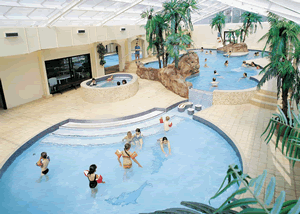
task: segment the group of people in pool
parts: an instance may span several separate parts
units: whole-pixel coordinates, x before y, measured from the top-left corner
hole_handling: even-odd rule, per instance
[[[92,78],[92,80],[90,84],[90,86],[94,86],[98,84],[97,83],[95,79],[96,78]],[[106,82],[113,82],[113,76],[110,76],[110,77],[106,79]],[[127,82],[124,78],[124,80],[122,80],[122,83],[123,85],[127,84]],[[117,85],[120,86],[121,84],[118,80]]]
[[[122,168],[122,163],[120,159],[122,156],[123,160],[124,176],[126,177],[127,172],[132,169],[132,160],[140,167],[142,168],[141,164],[135,158],[139,155],[135,152],[132,153],[130,150],[132,145],[135,145],[142,149],[143,141],[143,136],[140,129],[138,127],[134,135],[129,131],[126,136],[121,140],[126,142],[123,151],[118,150],[114,153],[117,155],[120,166]],[[91,164],[88,170],[84,171],[85,176],[89,179],[89,186],[92,190],[92,196],[94,196],[97,191],[96,187],[97,187],[98,183],[104,183],[103,178],[100,174],[96,174],[96,170],[97,168],[96,164]],[[41,168],[41,176],[38,182],[40,182],[43,176],[49,172],[48,166],[50,161],[50,159],[46,152],[42,152],[39,161],[35,164]],[[159,144],[162,151],[166,157],[171,154],[171,148],[169,140],[165,136],[157,140]],[[164,124],[164,129],[165,133],[172,127],[172,123],[169,116],[167,116],[164,121],[162,117],[158,120]],[[169,155],[163,150],[166,145],[168,147]]]
[[[250,64],[245,61],[243,61],[242,67],[256,67],[258,69],[262,69],[263,67],[252,62]],[[211,87],[218,87],[219,81],[218,83],[216,77],[214,77],[213,79],[212,77]],[[216,70],[214,70],[214,75],[218,77],[219,78],[223,78],[224,80],[224,77],[219,74],[218,74]],[[243,79],[247,78],[247,74],[248,73],[244,72],[242,77],[237,81],[241,81],[239,80]],[[207,58],[205,58],[204,63],[205,63],[204,66],[205,68],[209,68],[209,66],[207,64]],[[228,67],[229,63],[229,62],[227,59],[224,64],[224,66]],[[210,52],[206,51],[205,55],[206,54],[212,54],[212,53],[211,49]],[[259,52],[255,52],[254,55],[255,56],[259,56]],[[202,48],[201,46],[200,52],[204,52],[203,46]],[[231,51],[228,52],[228,58],[231,54]]]

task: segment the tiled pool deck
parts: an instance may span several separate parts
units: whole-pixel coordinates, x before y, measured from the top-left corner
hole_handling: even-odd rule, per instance
[[[93,104],[85,102],[80,95],[81,89],[69,91],[62,94],[58,94],[51,98],[38,100],[12,109],[0,111],[0,167],[14,151],[35,135],[53,125],[69,118],[78,119],[106,119],[126,116],[149,110],[156,107],[165,108],[177,102],[183,101],[184,99],[167,90],[158,82],[139,79],[139,90],[136,95],[126,100],[114,103],[100,104]],[[267,145],[260,136],[266,126],[273,111],[265,109],[249,104],[241,105],[216,105],[195,114],[198,116],[218,126],[232,137],[239,147],[246,158],[246,162],[250,176],[254,177],[262,173],[264,169],[268,169],[267,183],[273,175],[276,177],[276,190],[275,195],[277,198],[282,190],[286,190],[286,200],[297,199],[300,197],[300,164],[297,162],[294,169],[289,162],[281,153],[279,149],[275,150],[274,139]],[[133,61],[128,67],[127,72],[134,73],[136,68],[135,64]],[[152,57],[141,61],[152,61],[156,59]],[[262,193],[260,197],[264,197],[265,186]]]

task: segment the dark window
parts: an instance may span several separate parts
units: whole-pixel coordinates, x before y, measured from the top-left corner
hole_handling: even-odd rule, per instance
[[[60,86],[61,85],[69,85],[77,83],[78,85],[83,81],[87,79],[91,78],[91,69],[90,56],[91,55],[87,54],[85,55],[75,56],[64,58],[46,61],[45,62],[47,74],[49,89],[50,87],[50,92],[51,94],[55,93]]]

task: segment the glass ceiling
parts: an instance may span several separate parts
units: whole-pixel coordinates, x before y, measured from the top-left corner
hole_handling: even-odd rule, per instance
[[[0,0],[0,27],[31,27],[60,26],[92,26],[115,25],[136,25],[145,24],[146,20],[140,18],[140,14],[151,7],[156,11],[162,10],[162,3],[167,0]],[[198,0],[199,11],[192,14],[192,19],[193,23],[199,23],[201,20],[211,16],[216,13],[227,9],[233,7],[265,15],[270,11],[288,19],[292,20],[300,24],[300,0],[212,0]]]

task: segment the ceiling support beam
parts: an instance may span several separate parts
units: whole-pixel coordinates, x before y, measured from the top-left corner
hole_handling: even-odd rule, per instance
[[[50,26],[57,21],[57,20],[70,11],[76,6],[82,2],[86,0],[73,0],[72,2],[68,4],[65,8],[63,8],[61,12],[56,15],[55,15],[49,19],[49,20],[46,25],[47,27]]]
[[[106,19],[102,22],[101,23],[96,25],[97,26],[102,26],[109,21],[113,19],[123,13],[135,6],[140,3],[144,1],[145,0],[138,0],[134,2],[129,6],[125,8],[120,10],[110,17]]]

